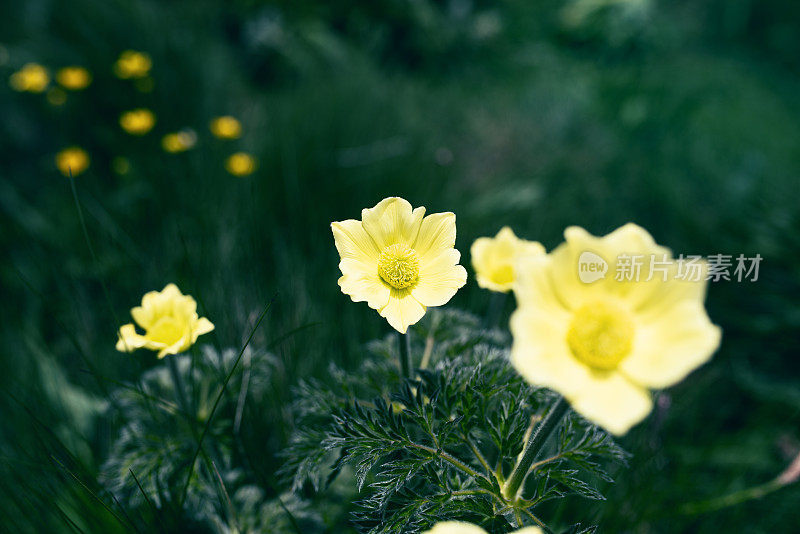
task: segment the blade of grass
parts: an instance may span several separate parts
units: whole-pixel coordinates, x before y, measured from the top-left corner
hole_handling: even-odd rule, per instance
[[[178,503],[181,509],[186,497],[196,461],[199,454],[202,448],[203,442],[207,434],[219,403],[224,395],[229,382],[233,375],[245,351],[255,334],[263,319],[275,301],[276,297],[273,297],[267,304],[255,324],[226,377],[219,393],[216,398],[199,439],[198,444],[192,459],[190,462],[187,476]]]

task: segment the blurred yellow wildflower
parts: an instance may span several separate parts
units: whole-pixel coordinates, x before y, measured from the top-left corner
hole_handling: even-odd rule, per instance
[[[131,314],[135,322],[146,332],[143,336],[137,333],[134,324],[130,323],[120,327],[116,349],[125,352],[131,352],[139,348],[144,348],[158,352],[158,359],[170,354],[177,354],[185,351],[195,343],[199,336],[212,331],[215,327],[206,317],[199,318],[196,309],[196,302],[191,296],[182,294],[175,284],[168,284],[161,292],[151,291],[143,296],[141,306],[132,309]]]
[[[39,64],[35,63],[27,63],[19,70],[13,73],[9,80],[10,86],[17,91],[24,92],[41,93],[46,89],[50,81],[50,77],[46,68]]]
[[[56,73],[56,81],[65,88],[71,90],[81,90],[86,88],[92,81],[92,77],[88,70],[79,66],[69,66],[61,69]]]
[[[183,152],[193,147],[196,143],[197,137],[195,132],[189,128],[178,132],[166,134],[162,139],[162,147],[166,152],[173,153]]]
[[[152,129],[156,121],[155,116],[149,109],[141,108],[123,113],[120,117],[119,122],[121,127],[127,132],[133,135],[144,135]]]
[[[82,174],[88,168],[90,161],[89,156],[86,151],[78,147],[75,146],[64,149],[58,152],[55,157],[56,166],[63,175],[69,177],[71,172],[72,177]]]
[[[435,524],[431,529],[424,532],[423,534],[488,534],[484,529],[476,525],[469,523],[457,521],[447,521]],[[542,534],[541,528],[536,527],[526,527],[512,532],[511,534]]]
[[[212,134],[218,138],[227,139],[235,139],[240,137],[242,128],[239,120],[231,116],[221,116],[215,118],[210,122],[209,127]]]
[[[256,168],[256,161],[250,154],[243,152],[237,152],[228,157],[225,163],[226,170],[231,174],[237,176],[243,176],[248,175],[254,172]]]
[[[413,209],[408,201],[398,197],[390,197],[381,201],[374,208],[362,210],[362,220],[345,220],[331,225],[337,249],[342,260],[339,265],[342,275],[338,281],[341,290],[355,302],[364,301],[386,319],[393,328],[402,333],[422,318],[428,306],[441,306],[448,302],[466,282],[467,272],[460,264],[460,252],[454,248],[456,236],[455,214],[449,212],[432,214],[424,218],[425,207]]]
[[[54,106],[60,106],[64,104],[67,99],[67,95],[65,91],[58,87],[53,87],[46,92],[46,98],[49,103]]]
[[[656,244],[648,232],[635,224],[628,224],[603,237],[594,237],[578,226],[565,229],[566,241],[549,254],[523,257],[516,267],[517,281],[514,288],[519,306],[510,319],[513,341],[511,359],[514,366],[529,382],[554,389],[563,395],[577,412],[615,434],[621,435],[647,416],[652,407],[649,389],[660,389],[677,383],[693,370],[707,361],[719,346],[721,330],[710,322],[703,305],[706,287],[704,263],[701,267],[703,277],[681,277],[669,250]],[[639,266],[637,280],[626,275],[631,258],[636,258]]]
[[[122,79],[138,78],[142,78],[148,75],[152,65],[151,59],[149,55],[142,52],[131,50],[126,50],[121,53],[114,65],[113,69],[116,76]]]
[[[479,287],[499,292],[507,292],[511,290],[514,280],[514,266],[519,257],[523,255],[537,255],[546,253],[541,243],[528,241],[518,238],[509,227],[503,227],[494,238],[482,237],[475,240],[471,248],[471,257],[473,266],[476,272],[476,277]]]

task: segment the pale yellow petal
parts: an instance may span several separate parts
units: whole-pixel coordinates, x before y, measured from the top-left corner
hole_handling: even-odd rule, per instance
[[[420,266],[419,282],[411,289],[412,296],[425,306],[440,306],[446,304],[466,282],[467,276],[466,270],[458,262],[461,254],[453,248],[443,252],[433,261],[424,261]]]
[[[652,388],[665,388],[683,380],[689,373],[709,360],[720,345],[721,329],[710,322],[701,301],[695,300],[684,300],[666,312],[652,318],[648,321],[640,319],[634,340],[634,345],[630,355],[620,363],[620,370],[634,382]]]
[[[185,351],[192,346],[189,336],[187,331],[187,335],[186,335],[171,345],[161,348],[157,356],[160,359],[164,358],[165,356],[170,355],[178,354]]]
[[[131,352],[142,347],[146,344],[144,337],[137,333],[133,324],[129,323],[129,324],[124,325],[119,329],[118,338],[116,345],[116,350],[123,352]]]
[[[405,333],[408,327],[419,321],[425,315],[426,307],[418,302],[407,289],[399,290],[392,288],[388,302],[379,312],[388,321],[391,326],[401,333]]]
[[[338,283],[343,293],[348,294],[353,302],[367,302],[371,308],[379,310],[388,304],[391,287],[379,278],[376,265],[369,266],[363,263],[353,260],[343,260],[340,264],[340,268],[344,274],[339,278]]]
[[[448,212],[430,214],[423,219],[420,228],[416,241],[412,246],[419,255],[423,261],[445,250],[454,248],[456,237],[456,219],[455,214]]]
[[[538,527],[535,527],[531,526],[532,527],[526,527],[512,532],[511,534],[542,534],[542,530]]]
[[[200,317],[197,321],[194,327],[193,332],[193,341],[195,341],[199,336],[213,331],[215,327],[213,323],[205,317]]]
[[[423,534],[486,534],[486,531],[482,528],[476,525],[469,523],[457,521],[449,521],[445,522],[440,522],[435,525],[429,530]]]
[[[513,337],[511,353],[511,362],[514,367],[529,383],[550,388],[569,398],[578,395],[591,379],[591,370],[572,355],[565,341],[569,318],[566,311],[555,308],[542,308],[534,306],[519,307],[511,316],[510,327]]]
[[[562,314],[569,310],[570,306],[564,301],[552,282],[553,273],[556,269],[553,265],[553,258],[548,255],[527,255],[517,258],[514,265],[515,277],[513,288],[519,307],[528,306],[550,310],[556,313]]]
[[[568,227],[564,233],[566,241],[552,252],[553,267],[551,275],[561,299],[572,309],[579,307],[587,301],[596,300],[605,295],[610,295],[627,300],[631,309],[635,310],[647,302],[663,283],[663,277],[656,276],[647,282],[653,257],[658,261],[665,255],[668,260],[672,258],[669,249],[657,245],[649,233],[635,224],[629,223],[603,237],[593,236],[581,227]],[[599,256],[607,263],[608,267],[605,277],[594,282],[584,283],[578,278],[579,260],[583,252],[590,252]],[[624,268],[625,256],[638,257],[629,261],[638,263],[638,281],[617,280],[617,272]]]
[[[363,227],[381,251],[386,247],[395,244],[400,243],[412,246],[417,238],[425,211],[425,207],[420,207],[413,210],[409,202],[399,197],[390,197],[379,202],[375,207],[362,210],[362,221]]]
[[[377,262],[380,252],[372,238],[368,235],[361,222],[356,220],[351,219],[346,221],[335,222],[331,224],[336,246],[342,260],[353,260],[368,265],[374,265],[377,269]]]
[[[530,255],[539,255],[545,253],[545,249],[540,243],[526,241],[518,238],[509,227],[503,227],[494,238],[478,238],[471,247],[472,264],[476,272],[476,277],[479,287],[499,292],[507,292],[512,289],[515,279],[515,264],[519,258]]]
[[[571,404],[573,409],[589,420],[597,424],[615,435],[624,435],[631,427],[644,419],[650,412],[652,408],[651,396],[647,390],[632,383],[618,372],[599,372],[595,371],[575,396],[567,397]]]

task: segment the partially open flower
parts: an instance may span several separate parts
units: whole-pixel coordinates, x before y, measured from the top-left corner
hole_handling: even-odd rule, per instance
[[[145,53],[132,50],[127,50],[121,53],[114,65],[114,72],[116,76],[122,79],[137,78],[142,78],[148,75],[152,65],[151,57]]]
[[[39,64],[35,63],[27,63],[20,70],[13,73],[9,80],[10,86],[17,91],[24,92],[41,93],[46,89],[50,81],[50,77],[46,68]]]
[[[546,253],[544,248],[539,242],[533,242],[518,238],[509,227],[503,227],[494,238],[482,237],[475,240],[471,248],[472,263],[476,273],[476,278],[479,286],[483,288],[498,292],[507,292],[511,290],[515,279],[514,266],[518,259],[524,255],[537,255]]]
[[[225,163],[226,170],[231,174],[235,176],[246,176],[253,173],[257,166],[255,158],[246,152],[237,152],[228,157]]]
[[[166,152],[173,153],[183,152],[192,148],[196,144],[197,136],[193,130],[189,129],[185,129],[177,132],[166,134],[162,139],[162,147]]]
[[[141,306],[133,308],[131,312],[135,322],[145,331],[144,335],[137,333],[134,324],[130,323],[120,327],[116,349],[125,352],[131,352],[139,348],[144,348],[158,352],[158,357],[162,358],[169,354],[177,354],[185,351],[195,343],[200,335],[211,332],[215,326],[205,317],[200,318],[196,311],[197,303],[190,295],[183,295],[175,284],[168,284],[161,292],[151,291],[143,296]]]
[[[84,172],[88,167],[90,162],[89,157],[86,151],[78,147],[69,147],[62,150],[56,154],[55,159],[56,166],[61,173],[65,176],[77,176]]]
[[[603,237],[595,237],[578,227],[566,228],[566,241],[549,254],[524,257],[517,266],[517,284],[513,287],[519,304],[510,323],[513,339],[511,363],[529,382],[554,389],[563,395],[577,412],[615,434],[623,434],[649,414],[653,405],[649,390],[667,387],[680,381],[693,370],[710,359],[720,342],[721,330],[710,322],[703,304],[706,286],[705,276],[682,278],[669,250],[656,244],[648,232],[635,224],[628,224]],[[638,259],[639,279],[623,276],[633,257]],[[582,271],[584,258],[600,264]]]
[[[362,210],[362,220],[348,220],[331,223],[336,246],[341,258],[339,266],[343,275],[338,282],[343,292],[355,302],[366,301],[369,306],[377,311],[398,331],[403,333],[423,317],[428,306],[441,306],[448,302],[466,282],[467,272],[460,264],[460,252],[454,248],[456,236],[455,215],[449,212],[432,214],[424,218],[425,207],[413,209],[409,202],[399,197],[391,197],[381,201],[374,208]]]
[[[92,79],[91,75],[86,68],[78,66],[70,66],[60,69],[56,74],[56,79],[59,84],[65,88],[71,90],[81,90],[85,88],[91,83]]]
[[[127,133],[139,136],[144,135],[152,129],[156,121],[154,113],[148,109],[140,108],[123,113],[120,117],[119,121],[120,125]]]
[[[240,121],[231,116],[222,116],[214,118],[210,123],[209,128],[212,134],[217,137],[223,139],[235,139],[241,136],[241,131],[242,129]]]
[[[484,529],[476,525],[469,523],[457,521],[448,521],[444,522],[439,522],[423,534],[488,534]],[[526,527],[512,532],[511,534],[542,534],[540,527]]]

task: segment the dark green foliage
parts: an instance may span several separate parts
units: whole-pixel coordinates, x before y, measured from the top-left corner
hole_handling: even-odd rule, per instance
[[[414,379],[400,380],[397,369],[397,339],[394,335],[369,345],[371,356],[365,359],[361,368],[347,373],[335,368],[331,371],[337,382],[333,388],[316,382],[302,384],[296,392],[295,410],[298,428],[286,453],[285,471],[297,491],[309,480],[317,491],[330,491],[324,483],[350,466],[359,501],[352,518],[361,531],[375,533],[416,532],[442,520],[462,519],[478,523],[496,533],[506,532],[520,521],[535,525],[533,514],[540,503],[573,494],[592,499],[603,499],[594,482],[612,482],[603,465],[609,460],[624,463],[626,455],[605,432],[573,415],[566,418],[559,435],[532,472],[518,502],[503,497],[502,486],[524,444],[531,427],[552,403],[553,394],[528,385],[510,365],[503,335],[498,331],[481,329],[477,318],[464,312],[431,310],[420,323],[410,329],[416,365],[426,361],[426,368],[416,370]]]
[[[240,427],[248,424],[249,418],[243,415],[248,406],[266,395],[272,386],[277,363],[274,356],[264,351],[246,350],[241,364],[234,373],[205,440],[200,460],[196,463],[184,502],[180,501],[200,432],[220,391],[223,379],[235,362],[238,351],[231,349],[218,352],[207,345],[192,355],[166,356],[175,359],[176,368],[185,391],[181,400],[166,360],[144,374],[137,383],[117,389],[112,395],[113,415],[127,422],[114,433],[118,436],[111,446],[107,459],[101,468],[101,481],[123,509],[137,516],[148,516],[162,528],[179,530],[187,521],[209,532],[289,532],[295,523],[311,529],[320,522],[318,516],[303,502],[290,493],[270,496],[261,485],[246,451]]]

